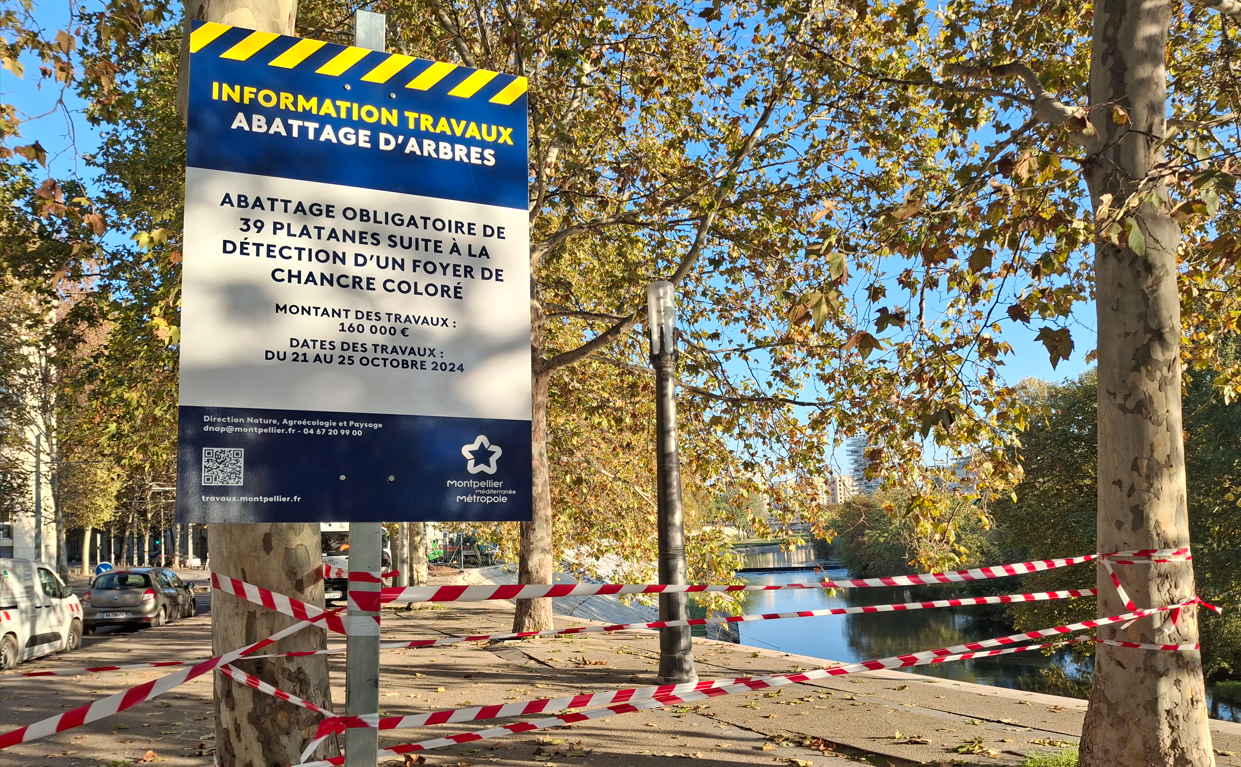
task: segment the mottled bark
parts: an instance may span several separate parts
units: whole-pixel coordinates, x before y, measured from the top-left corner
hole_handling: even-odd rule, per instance
[[[1181,405],[1180,324],[1176,256],[1181,232],[1168,213],[1167,191],[1156,176],[1164,154],[1154,143],[1165,134],[1167,102],[1165,60],[1170,7],[1166,0],[1104,0],[1096,4],[1090,85],[1091,119],[1099,133],[1085,170],[1095,208],[1121,209],[1128,200],[1146,200],[1120,215],[1118,224],[1132,217],[1143,235],[1121,246],[1102,238],[1095,246],[1098,327],[1098,551],[1189,546]],[[1091,767],[1126,765],[1214,765],[1200,658],[1198,652],[1161,652],[1100,646],[1080,750],[1080,765]],[[1138,607],[1170,605],[1196,593],[1191,562],[1116,566],[1125,588]],[[1139,642],[1186,643],[1197,642],[1196,610],[1188,609],[1175,624],[1166,616],[1142,619],[1127,629],[1114,626],[1101,629],[1098,636]],[[1100,615],[1115,615],[1127,611],[1102,567],[1098,577]],[[1112,118],[1112,106],[1124,108],[1129,121],[1120,123]]]
[[[179,63],[177,99],[176,107],[184,120],[188,105],[189,21],[196,20],[215,22],[255,30],[290,35],[294,34],[297,9],[297,0],[186,0],[184,7],[185,23]]]
[[[426,525],[423,521],[409,524],[409,536],[408,540],[409,558],[411,565],[410,586],[426,586],[428,577],[427,544]]]
[[[92,571],[91,564],[92,559],[91,554],[91,542],[93,530],[90,525],[85,525],[83,531],[82,558],[82,563],[80,573],[83,577],[87,577],[91,575]]]
[[[390,543],[392,555],[392,566],[398,572],[393,585],[403,587],[410,585],[410,565],[408,539],[410,523],[406,522],[400,522],[395,525],[395,530]]]
[[[550,584],[553,576],[552,513],[549,468],[547,450],[547,420],[548,398],[551,371],[546,368],[544,361],[544,343],[546,320],[541,305],[532,301],[532,432],[533,514],[531,522],[520,522],[520,540],[518,582],[522,584]],[[517,600],[513,631],[518,632],[549,630],[553,628],[552,605],[549,599]]]
[[[214,524],[208,527],[213,571],[322,607],[323,587],[320,529],[318,524],[282,525],[238,524]],[[322,717],[216,674],[215,679],[216,760],[221,767],[268,767],[301,763],[300,752]],[[292,618],[217,590],[212,597],[213,655],[218,655],[257,641],[297,622]],[[236,662],[236,666],[286,691],[331,710],[327,657],[319,655]],[[322,628],[307,628],[282,640],[264,652],[283,653],[325,649],[327,636]],[[319,750],[319,757],[337,755],[338,745],[332,741]]]

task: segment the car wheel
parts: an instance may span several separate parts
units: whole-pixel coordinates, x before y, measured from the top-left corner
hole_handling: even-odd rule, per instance
[[[96,631],[96,626],[84,626],[84,634],[89,635],[93,635]]]
[[[82,642],[83,628],[81,621],[73,619],[63,647],[59,652],[71,652],[80,648]]]
[[[11,635],[6,635],[0,641],[0,670],[8,670],[14,668],[17,663],[19,649],[15,638]]]
[[[161,607],[155,617],[151,624],[152,627],[160,627],[166,624],[166,607]]]

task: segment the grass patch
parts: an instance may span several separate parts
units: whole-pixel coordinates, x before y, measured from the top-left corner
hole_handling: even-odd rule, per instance
[[[1028,753],[1021,767],[1075,767],[1078,763],[1078,748],[1074,746],[1052,753]]]

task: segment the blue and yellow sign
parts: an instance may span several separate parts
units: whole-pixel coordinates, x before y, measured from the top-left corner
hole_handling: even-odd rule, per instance
[[[530,343],[526,78],[210,23],[195,23],[191,35],[181,358],[178,510],[182,521],[197,523],[432,520],[527,520],[531,514]]]
[[[192,65],[190,131],[188,166],[324,182],[524,209],[528,207],[526,79],[485,70],[203,22],[192,31],[190,43]]]

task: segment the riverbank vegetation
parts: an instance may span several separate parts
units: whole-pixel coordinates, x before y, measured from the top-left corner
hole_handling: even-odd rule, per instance
[[[1034,415],[1020,438],[1019,454],[1025,473],[1013,496],[999,498],[982,511],[945,487],[945,507],[958,518],[949,535],[921,526],[916,518],[893,512],[903,507],[900,494],[861,497],[839,507],[834,555],[852,572],[864,577],[912,571],[915,562],[933,559],[967,567],[1077,555],[1096,551],[1096,379],[1093,371],[1059,384],[1031,380],[1023,383],[1019,391]],[[1201,621],[1203,657],[1207,675],[1219,679],[1241,676],[1241,565],[1239,497],[1241,484],[1241,404],[1228,402],[1210,371],[1198,371],[1187,380],[1184,411],[1185,445],[1194,569],[1201,597],[1225,610]],[[1007,608],[1006,615],[1018,630],[1046,627],[1095,617],[1096,609],[1093,598],[1024,604]],[[1006,593],[1095,587],[1096,568],[1080,565],[1008,580],[1001,587]],[[1221,345],[1220,354],[1230,361],[1236,359],[1236,343]],[[1079,652],[1090,652],[1090,645],[1078,645]],[[1117,567],[1123,582],[1125,567]],[[989,584],[986,593],[997,593]]]

